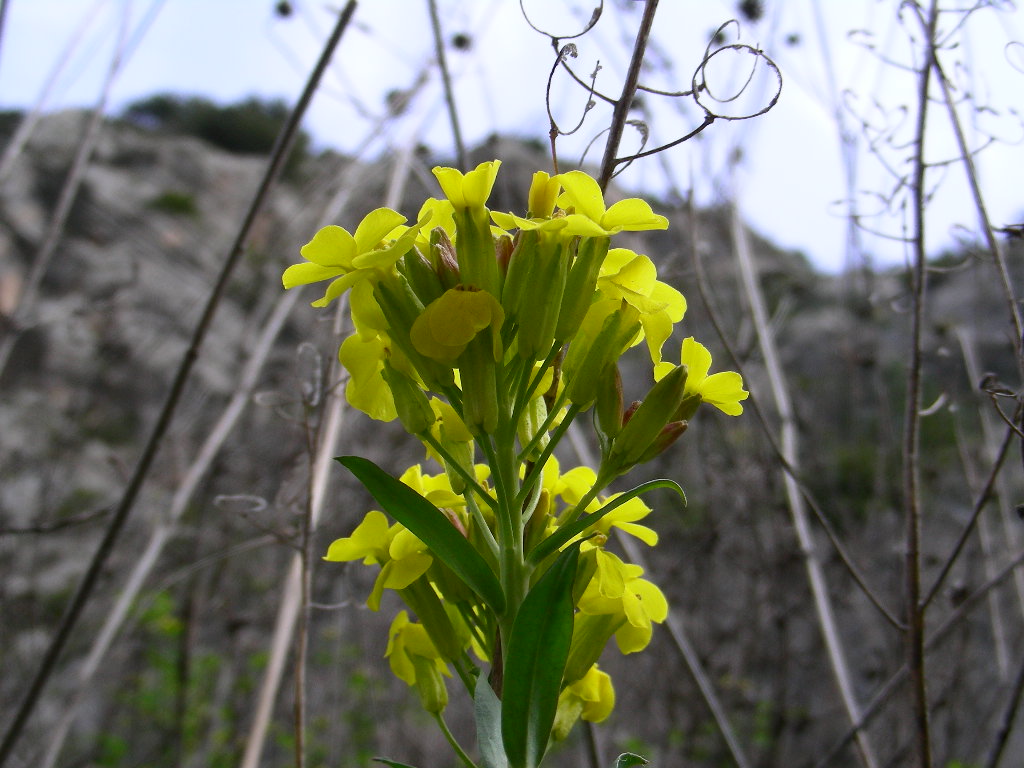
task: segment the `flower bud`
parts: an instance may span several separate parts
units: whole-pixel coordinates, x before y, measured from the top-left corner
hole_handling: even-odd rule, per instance
[[[599,384],[595,406],[597,431],[603,445],[613,440],[622,429],[624,416],[623,411],[623,394],[621,377],[617,363],[613,363],[602,375]]]
[[[460,357],[459,364],[463,394],[463,419],[471,431],[478,430],[489,434],[494,432],[497,427],[499,415],[497,388],[496,365],[491,345],[482,333],[470,342]]]
[[[534,261],[529,270],[529,292],[522,295],[516,313],[519,328],[517,336],[519,356],[526,360],[542,360],[548,355],[554,342],[556,327],[563,299],[566,280],[567,255],[565,244],[556,237],[546,237],[542,234]]]
[[[413,435],[421,434],[433,425],[436,416],[425,393],[416,382],[392,366],[390,360],[384,359],[382,376],[391,390],[398,417],[406,431]]]
[[[454,288],[461,280],[455,248],[444,229],[437,227],[431,232],[430,243],[431,263],[444,289]],[[423,301],[425,306],[429,301]]]
[[[526,446],[531,443],[546,420],[548,415],[547,404],[542,396],[533,397],[524,409],[518,427],[518,435],[521,446]],[[541,451],[547,446],[550,439],[549,435],[545,434],[539,438],[530,454],[525,457],[528,461],[536,459]]]
[[[575,335],[585,317],[593,299],[601,266],[608,252],[610,240],[608,237],[582,238],[575,258],[567,276],[563,292],[563,297],[556,326],[555,337],[558,341],[566,341]]]
[[[611,448],[602,461],[602,470],[620,474],[643,460],[683,400],[687,376],[687,366],[677,366],[655,384],[613,442]],[[676,430],[673,441],[682,431]]]
[[[424,710],[431,714],[439,714],[446,708],[448,701],[447,690],[443,678],[436,665],[435,661],[413,653],[408,653],[415,671],[415,684]]]
[[[528,552],[543,538],[550,517],[550,494],[545,488],[540,494],[537,504],[526,524],[524,532],[524,550]]]
[[[533,286],[531,282],[531,269],[537,259],[540,233],[536,230],[523,230],[517,234],[513,248],[508,258],[501,298],[501,303],[507,317],[516,320],[524,295],[528,295]]]
[[[595,401],[602,376],[611,364],[615,363],[640,330],[639,312],[633,307],[622,301],[619,306],[604,318],[600,331],[594,336],[580,332],[570,345],[563,369],[567,380],[566,393],[570,401],[584,408],[589,408]]]
[[[514,244],[513,240],[510,236],[504,235],[495,239],[495,245],[496,257],[500,271],[503,276],[507,274],[512,253],[514,249]]]
[[[674,421],[668,423],[661,431],[645,452],[641,456],[636,464],[642,464],[648,462],[668,449],[686,430],[688,426],[688,422],[684,421]]]
[[[556,200],[561,189],[561,183],[558,176],[551,177],[548,173],[541,171],[536,171],[533,176],[528,196],[528,217],[533,218],[546,218],[551,216],[554,210]]]
[[[406,280],[419,301],[424,305],[428,304],[440,296],[444,290],[438,275],[427,260],[416,249],[412,249],[399,260],[396,265],[399,272]]]

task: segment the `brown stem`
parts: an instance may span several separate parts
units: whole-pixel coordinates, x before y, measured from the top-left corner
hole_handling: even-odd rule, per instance
[[[927,191],[925,187],[925,147],[931,66],[935,51],[935,38],[938,13],[937,0],[932,0],[926,27],[924,62],[919,73],[918,96],[918,112],[914,145],[914,167],[911,185],[913,205],[913,246],[911,344],[908,372],[904,423],[902,479],[905,520],[904,596],[906,613],[905,654],[910,677],[916,758],[919,768],[933,768],[931,745],[924,646],[925,634],[925,607],[922,602],[921,560],[920,449],[920,413],[923,356],[922,343],[926,289],[925,215]]]
[[[616,167],[616,156],[624,128],[627,115],[638,84],[640,72],[658,4],[658,0],[647,0],[641,22],[634,45],[632,57],[620,97],[615,103],[612,120],[602,162],[599,184],[602,190],[606,189]]]
[[[463,141],[448,67],[444,50],[444,44],[436,0],[428,0],[437,61],[441,74],[447,107],[452,128],[459,170],[468,171],[468,159]]]

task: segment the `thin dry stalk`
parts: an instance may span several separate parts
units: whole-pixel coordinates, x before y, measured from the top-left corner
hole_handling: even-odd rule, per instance
[[[914,727],[914,752],[919,768],[933,768],[924,646],[925,638],[925,607],[922,603],[921,560],[920,435],[923,351],[922,343],[926,282],[925,214],[927,191],[925,187],[926,166],[925,141],[927,133],[931,64],[934,59],[938,9],[938,0],[932,0],[926,24],[925,49],[919,77],[917,100],[918,111],[913,148],[913,177],[910,183],[913,212],[913,237],[911,336],[907,376],[902,453],[902,486],[905,524],[904,594],[907,630],[905,636],[906,663],[911,677],[911,699]]]
[[[428,0],[437,63],[440,71],[445,95],[445,99],[451,125],[459,170],[468,171],[468,158],[461,134],[460,123],[449,70],[445,53],[445,47],[436,0]]]
[[[798,441],[794,411],[781,365],[778,360],[777,350],[760,286],[758,282],[746,232],[737,207],[735,203],[731,206],[731,227],[734,250],[740,274],[742,287],[750,305],[760,350],[763,357],[773,400],[780,419],[780,449],[787,466],[794,470],[782,472],[791,517],[804,561],[818,619],[830,663],[847,716],[852,724],[861,719],[861,708],[855,694],[851,675],[840,635],[820,558],[809,523],[803,496],[793,473],[799,471]],[[861,759],[867,768],[876,768],[879,764],[867,732],[858,732],[856,739]]]
[[[628,112],[638,86],[640,73],[659,0],[646,0],[642,19],[638,30],[630,63],[619,99],[615,101],[612,120],[609,128],[608,137],[601,165],[601,172],[598,180],[601,189],[605,190],[613,175],[617,164],[616,157],[621,140]]]
[[[17,743],[45,685],[56,668],[59,657],[95,587],[101,572],[131,511],[156,457],[157,451],[172,421],[203,342],[254,224],[284,165],[303,117],[331,57],[357,5],[356,0],[351,0],[339,17],[339,21],[311,75],[304,91],[276,142],[263,179],[256,193],[234,243],[208,299],[160,413],[120,502],[48,648],[0,745],[0,767],[4,764]]]
[[[999,596],[994,590],[988,597],[988,610],[996,665],[1000,678],[1005,680],[1009,673],[1009,646],[1006,634],[1006,623],[1004,619]],[[984,514],[977,519],[977,529],[985,576],[990,579],[997,570],[997,546],[988,519]],[[979,483],[977,469],[970,455],[962,429],[957,424],[955,436],[963,472],[968,485],[976,496]]]
[[[1024,380],[1024,322],[1021,315],[1020,305],[1009,274],[1002,245],[996,236],[982,195],[972,152],[968,146],[951,87],[938,59],[937,52],[931,48],[930,64],[941,87],[944,101],[957,142],[960,157],[963,162],[966,176],[978,217],[980,229],[995,263],[1014,328],[1014,345],[1019,373]]]

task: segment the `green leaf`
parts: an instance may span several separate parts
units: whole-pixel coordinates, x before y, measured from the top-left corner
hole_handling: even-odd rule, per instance
[[[570,649],[573,621],[572,591],[579,557],[579,545],[583,542],[577,542],[560,555],[526,595],[515,619],[506,650],[501,714],[502,738],[511,768],[537,768],[545,753],[556,712],[563,674]]]
[[[379,757],[374,757],[372,761],[379,763],[389,766],[392,768],[416,768],[413,766],[388,759]]]
[[[486,674],[479,674],[474,693],[474,705],[478,743],[483,768],[509,768],[503,745],[501,733],[501,703],[488,682]]]
[[[617,759],[614,768],[632,768],[635,766],[644,765],[648,764],[648,760],[638,755],[631,753],[623,753]]]
[[[540,563],[543,559],[563,546],[574,537],[584,532],[606,515],[633,498],[656,488],[668,488],[678,493],[686,504],[686,496],[681,487],[670,479],[656,479],[641,484],[615,498],[593,513],[583,515],[576,521],[559,529],[555,533],[538,543],[528,554],[527,561],[534,564]]]
[[[440,510],[410,487],[391,476],[368,459],[355,456],[343,456],[335,459],[352,472],[370,492],[385,511],[419,538],[430,550],[432,555],[442,562],[476,593],[499,615],[505,610],[505,600],[503,590],[494,573],[481,555],[451,523]]]

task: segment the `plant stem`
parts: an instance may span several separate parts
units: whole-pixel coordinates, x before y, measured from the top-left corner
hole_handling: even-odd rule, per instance
[[[463,143],[450,75],[444,50],[444,43],[436,0],[428,0],[437,61],[441,74],[445,97],[452,129],[458,165],[460,170],[466,171],[468,164],[467,154]]]
[[[602,190],[606,189],[616,167],[616,156],[629,110],[639,81],[640,72],[658,4],[658,0],[646,0],[644,12],[634,45],[632,57],[620,97],[615,103],[612,120],[609,129],[609,133],[601,166],[601,173],[598,181]]]
[[[447,726],[441,713],[436,713],[435,719],[439,727],[450,745],[467,768],[478,768],[472,760],[457,741]]]
[[[921,561],[920,456],[920,409],[923,359],[922,342],[926,289],[925,212],[927,192],[925,185],[926,163],[924,154],[928,112],[930,77],[934,57],[938,9],[937,0],[932,0],[925,28],[924,54],[918,81],[918,112],[914,145],[914,166],[911,184],[913,207],[913,245],[911,345],[907,379],[904,424],[902,481],[905,521],[905,541],[904,582],[906,610],[905,654],[911,681],[911,701],[914,719],[915,751],[919,768],[933,768],[931,746],[924,649],[924,621],[925,607],[922,603]]]

